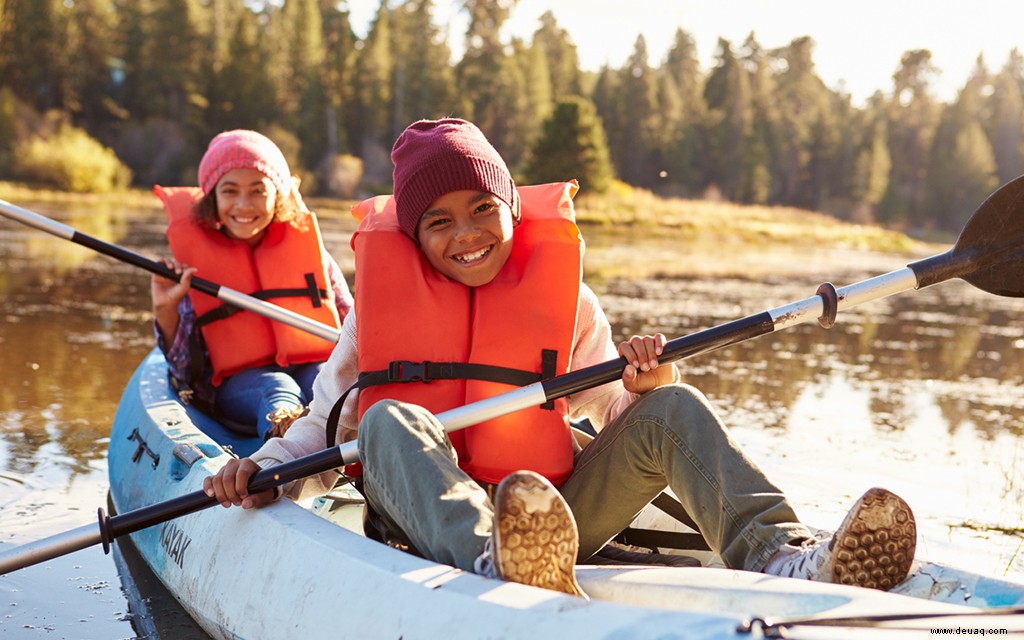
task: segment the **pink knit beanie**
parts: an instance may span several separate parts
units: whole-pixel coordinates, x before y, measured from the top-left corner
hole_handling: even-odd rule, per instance
[[[494,194],[510,206],[515,220],[520,218],[520,204],[515,184],[503,159],[474,124],[460,119],[422,120],[411,124],[398,138],[390,155],[394,166],[393,181],[398,221],[403,231],[415,240],[418,222],[429,205],[440,196],[458,190],[479,190]]]
[[[248,130],[234,130],[220,133],[212,139],[200,163],[198,171],[198,181],[204,195],[209,193],[223,176],[234,169],[245,168],[255,169],[267,175],[279,193],[288,193],[291,189],[290,179],[291,175],[287,162],[279,148],[268,138],[257,132]]]

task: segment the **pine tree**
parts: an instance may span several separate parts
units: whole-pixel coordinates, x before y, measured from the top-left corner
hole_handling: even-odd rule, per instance
[[[495,99],[489,103],[481,119],[484,123],[481,128],[495,147],[501,154],[510,167],[517,167],[521,165],[528,150],[531,140],[527,137],[530,126],[527,122],[531,112],[531,94],[528,87],[527,74],[530,61],[529,51],[520,39],[513,39],[510,45],[510,54],[502,57],[499,73],[494,79],[492,86]]]
[[[814,209],[820,207],[826,195],[825,174],[838,140],[834,130],[835,120],[831,94],[815,72],[812,56],[814,41],[808,37],[802,37],[794,40],[775,54],[783,63],[784,70],[777,77],[776,101],[780,115],[780,139],[783,144],[781,170],[782,203]]]
[[[165,117],[193,131],[202,106],[193,100],[197,93],[199,71],[202,66],[203,49],[198,25],[202,23],[196,5],[188,0],[124,0],[124,15],[128,23],[129,40],[125,50],[126,73],[125,86],[130,90],[125,105],[134,119],[141,120],[154,116]]]
[[[351,150],[345,124],[353,119],[356,105],[351,89],[354,82],[357,38],[351,27],[349,12],[339,7],[337,3],[330,0],[325,0],[321,5],[323,29],[324,58],[322,70],[323,87],[327,104],[326,152],[330,156],[335,156],[343,150]]]
[[[582,94],[582,76],[579,66],[578,52],[567,31],[558,25],[553,12],[547,11],[540,18],[541,26],[533,33],[533,45],[541,50],[546,58],[546,64],[550,77],[549,84],[553,101]]]
[[[548,65],[548,58],[539,43],[535,40],[529,47],[520,47],[514,56],[521,66],[525,94],[524,109],[519,127],[519,148],[516,152],[521,160],[526,158],[529,148],[537,139],[544,123],[552,113],[554,106],[552,94],[551,76]]]
[[[621,87],[621,74],[605,65],[598,74],[591,96],[599,118],[603,124],[604,129],[614,173],[618,174],[618,169],[622,160],[618,155],[619,151],[627,147],[624,104]]]
[[[1024,173],[1024,159],[1021,155],[1021,149],[1024,142],[1024,95],[1021,88],[1024,77],[1024,59],[1016,49],[1010,52],[1006,65],[993,80],[991,94],[987,99],[986,117],[984,122],[987,134],[992,144],[998,171],[999,183],[1003,184]]]
[[[110,118],[113,101],[113,87],[109,62],[119,54],[114,36],[115,16],[109,2],[98,0],[77,0],[69,7],[65,5],[67,20],[65,47],[67,52],[67,76],[65,106],[86,129],[98,132]]]
[[[737,197],[738,201],[754,204],[767,204],[777,195],[773,187],[779,170],[780,145],[778,132],[780,119],[775,100],[775,80],[770,71],[770,62],[767,54],[751,32],[742,46],[740,60],[747,73],[749,80],[752,121],[742,165]]]
[[[931,60],[931,53],[926,50],[912,50],[904,53],[893,77],[894,81],[887,126],[893,170],[888,191],[878,209],[878,219],[889,222],[908,222],[919,218],[924,208],[928,159],[938,119],[938,107],[931,93],[930,83],[937,71]]]
[[[0,60],[4,61],[1,77],[3,85],[10,88],[16,96],[38,111],[63,108],[65,104],[64,92],[67,75],[64,40],[63,5],[57,0],[5,0],[3,37],[0,41]]]
[[[552,116],[544,122],[543,131],[531,150],[531,158],[525,172],[527,181],[533,183],[559,182],[575,178],[579,180],[582,189],[600,193],[606,191],[610,185],[613,175],[603,128],[595,107],[591,102],[582,98],[572,98],[558,103]]]
[[[659,110],[656,72],[649,67],[646,41],[641,34],[635,42],[633,51],[624,68],[619,71],[622,96],[622,140],[618,149],[613,149],[618,174],[630,184],[651,188],[659,185],[661,168],[658,164],[657,154],[659,135],[658,126]]]
[[[395,137],[391,136],[393,95],[393,75],[395,62],[392,53],[392,12],[383,1],[356,58],[354,85],[353,89],[356,102],[355,116],[349,124],[348,131],[353,151],[363,159],[365,179],[371,184],[387,184],[391,178],[391,167],[389,152]]]
[[[466,51],[456,68],[458,89],[470,102],[467,117],[475,122],[507,161],[514,165],[520,158],[515,157],[515,140],[517,133],[510,123],[510,119],[519,120],[525,112],[526,104],[522,93],[525,85],[521,64],[509,58],[508,48],[501,42],[500,31],[517,0],[462,0],[470,19],[466,37]]]
[[[852,214],[853,220],[863,223],[870,223],[875,221],[875,209],[882,199],[888,189],[892,164],[889,148],[885,110],[885,102],[882,94],[877,92],[870,100],[862,116],[866,123],[861,128],[861,138],[855,149],[855,154],[850,193],[854,206]]]
[[[705,86],[704,94],[708,109],[705,138],[706,145],[702,152],[704,159],[704,180],[706,186],[715,188],[727,199],[736,199],[741,182],[741,170],[752,123],[749,78],[732,51],[731,43],[719,38],[716,67],[712,71]]]
[[[257,15],[246,9],[238,14],[226,46],[224,60],[219,70],[213,73],[213,80],[209,89],[210,107],[207,119],[207,138],[221,131],[237,128],[263,129],[277,116],[277,106],[274,99],[275,89],[270,76],[266,71],[269,54],[260,44],[261,31]]]
[[[926,203],[928,214],[922,221],[949,230],[959,229],[969,215],[998,186],[997,169],[992,147],[980,123],[981,98],[986,79],[977,69],[960,93],[956,102],[944,108],[934,139],[928,169]]]
[[[328,111],[328,102],[325,96],[321,76],[325,54],[323,43],[322,21],[317,0],[286,0],[280,13],[279,36],[284,38],[285,46],[281,52],[287,67],[279,95],[279,104],[282,110],[282,124],[299,138],[302,145],[300,157],[304,167],[314,167],[322,161],[327,150],[326,138]]]
[[[663,117],[663,159],[670,191],[677,190],[684,195],[691,195],[697,192],[701,181],[698,151],[702,144],[700,137],[707,112],[707,107],[703,94],[703,81],[694,39],[685,31],[679,28],[661,71],[660,98]]]
[[[394,11],[393,47],[395,63],[394,78],[394,111],[390,137],[396,138],[409,123],[424,118],[438,118],[449,114],[457,101],[454,70],[451,65],[451,52],[439,29],[432,19],[432,0],[410,0]]]

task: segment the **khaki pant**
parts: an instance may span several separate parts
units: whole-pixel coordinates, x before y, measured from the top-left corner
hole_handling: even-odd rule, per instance
[[[703,395],[691,386],[679,384],[662,387],[640,397],[577,455],[573,474],[560,489],[573,512],[580,530],[580,561],[596,553],[668,485],[698,525],[703,536],[729,567],[760,571],[781,545],[813,536],[798,520],[784,495],[743,452],[735,442]],[[427,558],[470,571],[491,532],[494,508],[485,491],[458,467],[453,447],[436,418],[419,406],[384,400],[367,410],[360,425],[359,450],[364,469],[364,492],[377,512],[407,536]]]

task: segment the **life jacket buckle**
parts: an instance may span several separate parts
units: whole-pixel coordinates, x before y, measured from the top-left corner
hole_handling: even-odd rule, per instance
[[[388,381],[392,383],[421,382],[428,382],[432,379],[428,376],[427,368],[430,363],[426,361],[421,362],[403,361],[391,361],[388,366]]]

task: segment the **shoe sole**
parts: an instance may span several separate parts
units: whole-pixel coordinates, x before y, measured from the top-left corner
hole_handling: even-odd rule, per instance
[[[888,590],[906,578],[914,558],[917,534],[915,518],[908,504],[898,496],[884,489],[872,488],[859,499],[833,538],[833,559],[832,576],[833,582],[882,590]]]
[[[530,472],[514,472],[501,482],[495,494],[494,555],[497,574],[505,580],[585,597],[576,579],[574,569],[578,551],[578,530],[568,505],[552,484],[540,475]]]

